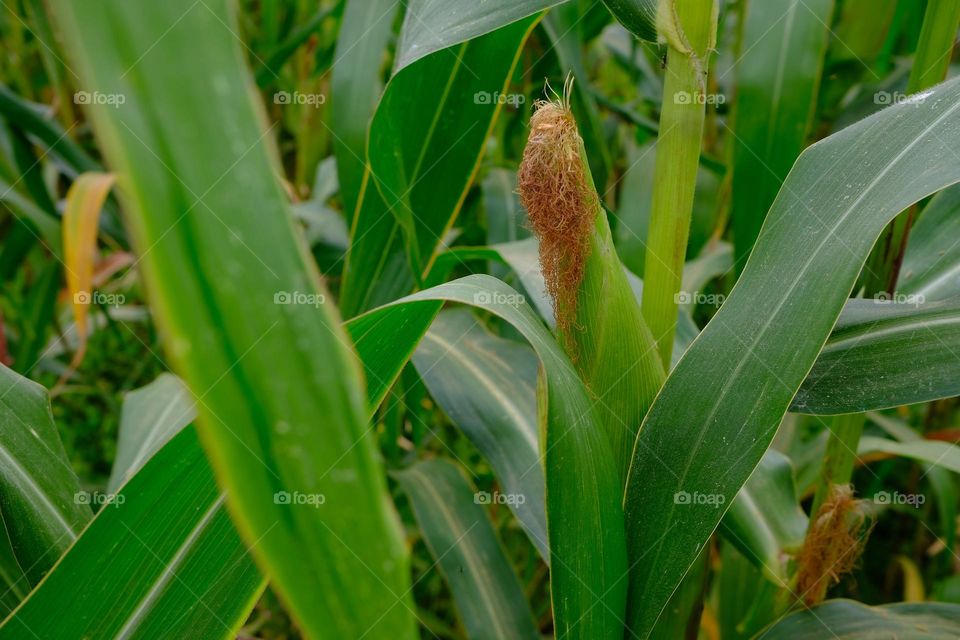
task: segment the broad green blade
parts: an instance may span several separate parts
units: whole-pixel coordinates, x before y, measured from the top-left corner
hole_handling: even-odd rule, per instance
[[[918,221],[911,230],[898,284],[898,293],[917,297],[922,296],[925,301],[940,300],[960,295],[960,243],[956,242],[960,234],[960,186],[954,186],[936,195],[923,211]]]
[[[84,88],[108,96],[123,96],[122,104],[91,104],[88,112],[111,170],[117,174],[128,225],[155,318],[163,331],[174,368],[198,400],[200,433],[239,531],[307,638],[411,638],[415,635],[408,557],[368,428],[360,367],[299,237],[268,149],[237,28],[234,4],[226,0],[197,4],[181,1],[144,5],[112,0],[82,6],[61,0],[50,3]],[[310,506],[322,497],[323,508]]]
[[[960,299],[937,303],[916,304],[861,300],[851,300],[847,305],[823,350],[791,404],[791,411],[826,415],[860,412],[923,402],[960,395]]]
[[[368,415],[373,416],[414,352],[421,339],[441,309],[442,302],[427,301],[415,304],[408,304],[391,311],[389,316],[373,313],[364,314],[346,322],[344,326],[355,346],[367,380],[368,404]],[[396,341],[394,334],[400,328],[406,332],[403,341]]]
[[[507,95],[507,89],[521,49],[537,19],[530,18],[450,50],[439,52],[398,73],[391,79],[371,124],[368,167],[351,231],[352,240],[345,267],[341,302],[345,316],[350,317],[408,294],[427,274],[444,237],[458,215],[472,183],[489,134]]]
[[[737,59],[735,69],[737,90],[735,132],[732,139],[733,153],[732,215],[737,264],[742,267],[755,242],[766,214],[798,156],[805,146],[812,125],[835,0],[787,0],[783,2],[765,2],[761,0],[747,4],[742,46],[743,55]]]
[[[0,546],[7,548],[0,552],[1,589],[23,595],[36,585],[64,552],[77,538],[79,532],[91,517],[91,511],[64,450],[52,416],[48,394],[43,387],[0,365],[0,515],[6,540],[0,539]]]
[[[629,612],[631,629],[642,638],[648,634],[674,589],[719,522],[724,510],[676,504],[673,496],[680,491],[723,499],[727,506],[761,459],[792,399],[830,334],[874,241],[888,221],[911,204],[960,180],[960,167],[952,151],[960,145],[960,82],[952,81],[931,90],[925,98],[895,105],[814,145],[801,155],[773,206],[745,270],[728,299],[674,369],[647,416],[637,442],[625,500],[633,566]]]
[[[199,640],[235,637],[265,585],[227,513],[211,469],[198,442],[194,428],[179,433],[102,508],[70,550],[16,612],[0,628],[0,640],[31,638],[78,640],[85,638],[190,638]]]
[[[343,210],[352,213],[356,210],[366,168],[367,133],[382,87],[380,72],[383,65],[386,46],[391,35],[394,18],[399,5],[395,0],[348,0],[341,23],[331,74],[331,93],[329,127],[332,132]]]
[[[464,309],[443,311],[433,323],[414,354],[413,362],[431,395],[452,421],[483,454],[492,467],[505,495],[523,496],[522,500],[507,501],[506,505],[513,511],[543,558],[549,562],[547,539],[544,478],[540,460],[536,399],[537,357],[528,346],[495,336],[486,330],[474,315]]]
[[[502,547],[482,505],[490,503],[490,495],[475,491],[454,464],[441,460],[422,461],[394,475],[410,498],[425,541],[449,584],[468,635],[472,639],[504,640],[525,638],[531,640],[540,638],[520,583]]]
[[[393,345],[413,345],[427,327],[410,322],[409,306],[440,301],[458,302],[486,310],[511,324],[528,340],[540,359],[542,388],[538,415],[546,476],[547,529],[551,560],[551,588],[557,636],[592,638],[622,638],[623,630],[626,562],[621,511],[619,505],[619,474],[613,464],[613,457],[586,389],[558,344],[519,294],[491,276],[475,275],[419,292],[366,314],[367,321],[377,323]],[[602,606],[597,606],[597,594],[603,594]],[[430,317],[422,314],[419,319],[429,322]]]
[[[786,456],[772,449],[767,451],[723,518],[720,530],[724,537],[757,566],[770,579],[777,584],[785,584],[788,578],[787,567],[788,555],[796,552],[802,546],[807,528],[807,516],[799,504],[792,464]]]
[[[413,0],[408,3],[406,16],[398,43],[394,71],[399,71],[431,53],[462,43],[497,30],[555,5],[561,4],[565,0],[487,0],[481,3],[474,0]],[[476,73],[480,73],[482,69],[477,68]]]
[[[934,640],[952,640],[960,636],[960,605],[940,603],[901,603],[872,607],[850,600],[838,599],[828,601],[813,608],[795,613],[779,621],[757,636],[758,640],[820,640],[827,637],[837,640],[884,640],[892,638]]]
[[[658,0],[604,0],[604,3],[621,24],[636,37],[642,40],[653,42],[657,42],[657,16]]]
[[[874,453],[884,453],[908,458],[934,465],[956,473],[960,473],[960,446],[947,442],[928,440],[916,440],[908,442],[900,442],[877,437],[865,436],[860,439],[857,455],[864,456]]]
[[[196,405],[188,390],[176,376],[164,373],[151,383],[126,395],[122,407],[116,455],[107,486],[108,493],[115,493],[119,487],[136,474],[142,466],[176,434],[196,419]]]

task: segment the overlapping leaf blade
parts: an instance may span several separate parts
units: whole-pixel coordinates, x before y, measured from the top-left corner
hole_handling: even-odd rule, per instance
[[[527,346],[490,334],[471,313],[463,309],[442,312],[433,323],[414,355],[413,362],[431,395],[459,429],[473,442],[492,466],[505,494],[523,496],[522,500],[507,503],[527,531],[532,542],[548,562],[544,477],[540,462],[536,399],[537,357]]]
[[[345,267],[341,303],[345,316],[351,317],[409,293],[427,274],[441,242],[458,215],[476,171],[488,134],[497,116],[520,51],[536,19],[529,18],[446,51],[440,51],[399,72],[391,79],[371,124],[367,171],[351,231],[351,244]]]
[[[960,395],[960,301],[955,300],[938,303],[909,304],[867,300],[851,300],[846,306],[834,330],[790,406],[793,411],[826,415],[859,412],[922,402]]]
[[[117,174],[130,232],[141,254],[140,266],[157,323],[163,328],[174,367],[200,401],[199,428],[218,478],[229,493],[231,516],[306,636],[314,637],[413,637],[415,626],[410,604],[408,558],[367,428],[360,368],[298,236],[268,148],[237,31],[233,4],[225,0],[202,4],[179,2],[137,5],[111,0],[83,7],[63,0],[51,4],[72,56],[70,61],[88,90],[125,98],[122,105],[92,104],[89,113],[111,169]],[[289,495],[324,496],[323,510],[281,499]]]
[[[366,314],[360,318],[378,325],[393,345],[415,344],[427,328],[409,320],[431,321],[432,316],[417,313],[415,307],[444,300],[479,307],[509,322],[527,339],[540,359],[544,392],[539,405],[543,455],[541,459],[546,473],[546,500],[554,616],[558,635],[592,638],[620,638],[623,632],[626,560],[619,497],[620,480],[610,450],[587,392],[563,351],[523,299],[510,287],[490,276],[475,275],[419,292]]]
[[[26,638],[153,638],[188,637],[203,640],[235,636],[265,584],[225,510],[224,497],[218,487],[192,427],[176,436],[101,510],[50,574],[0,629],[2,640]]]
[[[724,497],[727,505],[756,466],[842,309],[875,239],[888,221],[912,203],[960,180],[953,149],[960,145],[960,83],[953,80],[931,91],[923,100],[899,104],[825,139],[804,152],[791,172],[771,210],[744,273],[724,305],[677,365],[650,411],[639,436],[625,500],[632,562],[637,562],[631,579],[630,626],[641,638],[648,634],[673,590],[719,522],[723,509],[699,508],[674,502],[677,491]],[[732,448],[739,453],[734,459],[713,454]]]
[[[735,67],[737,90],[735,134],[731,141],[733,145],[733,176],[732,215],[737,262],[740,268],[752,248],[767,212],[795,160],[804,147],[812,125],[835,0],[788,0],[780,3],[752,2],[747,5],[742,47],[743,55],[738,58]]]
[[[399,71],[433,52],[456,45],[489,33],[565,1],[561,0],[489,0],[483,3],[472,0],[413,0],[409,4],[396,55],[395,70]]]
[[[483,506],[482,496],[473,490],[456,466],[443,460],[427,460],[395,474],[410,498],[426,543],[449,583],[469,637],[479,640],[536,639],[540,637],[519,581],[502,548]]]
[[[129,393],[124,399],[121,416],[116,455],[107,486],[109,492],[113,493],[130,478],[137,473],[142,466],[175,435],[196,418],[196,405],[182,381],[170,374],[165,373],[148,385]]]
[[[849,600],[838,599],[828,601],[814,608],[794,613],[773,625],[758,636],[758,640],[818,640],[826,635],[839,640],[879,640],[889,638],[923,638],[929,640],[945,640],[956,638],[960,632],[960,606],[946,603],[902,603],[873,607]]]
[[[929,301],[945,299],[960,295],[960,244],[957,240],[960,229],[960,186],[954,186],[936,195],[927,206],[911,231],[898,285],[898,293]]]
[[[36,585],[75,539],[92,514],[86,501],[78,499],[79,484],[61,443],[51,412],[49,398],[44,388],[0,364],[0,523],[4,526],[0,540],[0,588],[2,592],[2,607],[7,610]]]

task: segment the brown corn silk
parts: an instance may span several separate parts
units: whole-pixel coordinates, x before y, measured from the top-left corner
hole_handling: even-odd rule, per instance
[[[833,485],[826,499],[812,520],[802,549],[797,557],[798,572],[795,594],[809,607],[823,601],[830,586],[839,582],[842,577],[854,568],[862,550],[866,518],[859,501],[853,498],[853,488],[849,485]]]
[[[554,313],[559,331],[566,331],[575,320],[577,296],[590,246],[589,240],[599,206],[599,199],[590,181],[581,153],[582,143],[569,104],[569,97],[555,101],[538,101],[530,123],[531,129],[518,176],[520,199],[528,214],[529,224],[539,240],[540,262],[548,293],[554,301]],[[569,82],[565,94],[569,96]]]

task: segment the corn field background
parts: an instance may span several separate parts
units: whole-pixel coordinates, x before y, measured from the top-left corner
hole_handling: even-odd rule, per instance
[[[960,53],[960,0],[0,0],[0,640],[133,638],[248,639],[867,639],[960,638]]]

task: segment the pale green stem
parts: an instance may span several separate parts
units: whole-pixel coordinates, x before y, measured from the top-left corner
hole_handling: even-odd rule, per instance
[[[705,115],[707,66],[716,31],[716,8],[713,0],[684,0],[680,2],[665,0],[661,4],[660,28],[668,40],[667,64],[657,145],[654,189],[644,271],[643,314],[656,341],[663,364],[669,366],[676,324],[679,294],[691,220]]]
[[[827,443],[822,464],[821,479],[815,497],[811,514],[813,518],[827,497],[832,486],[848,484],[851,480],[853,471],[857,458],[857,452],[859,441],[863,431],[866,419],[864,414],[846,414],[833,417],[830,426],[830,437]]]

